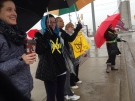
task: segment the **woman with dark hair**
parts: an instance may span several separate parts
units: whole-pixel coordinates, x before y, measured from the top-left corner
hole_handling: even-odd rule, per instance
[[[8,77],[13,85],[22,93],[22,95],[30,99],[33,86],[33,81],[32,76],[30,72],[30,68],[29,64],[33,64],[35,62],[36,58],[36,53],[34,52],[30,54],[26,54],[26,51],[24,45],[26,37],[26,33],[20,28],[17,25],[17,21],[16,23],[17,16],[16,9],[15,5],[12,0],[0,0],[0,71]],[[2,83],[1,81],[0,83]]]
[[[40,80],[44,81],[45,86],[47,95],[47,101],[55,101],[55,97],[57,100],[58,101],[64,101],[64,87],[66,75],[66,68],[65,61],[63,53],[62,44],[59,35],[59,30],[56,23],[55,18],[53,15],[49,14],[50,15],[43,16],[43,18],[41,20],[41,28],[43,28],[36,33],[35,34],[35,38],[37,43],[36,46],[36,51],[39,57],[39,62],[38,67],[36,73],[36,78],[40,79]]]

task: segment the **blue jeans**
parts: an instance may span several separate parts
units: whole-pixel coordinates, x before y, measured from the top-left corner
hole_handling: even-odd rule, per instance
[[[73,96],[74,95],[71,90],[70,85],[70,72],[67,70],[66,78],[64,90],[64,94],[69,96]]]

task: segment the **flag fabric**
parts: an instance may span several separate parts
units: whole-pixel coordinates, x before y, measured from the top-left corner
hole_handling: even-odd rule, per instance
[[[116,28],[120,28],[119,29],[127,31],[128,29],[124,27],[125,23],[124,25],[124,21],[123,23],[121,20],[119,20],[116,26]]]
[[[70,42],[71,45],[73,49],[73,52],[76,59],[78,57],[85,53],[89,48],[90,50],[90,46],[85,37],[82,33],[82,31],[79,31],[78,34],[73,42]]]

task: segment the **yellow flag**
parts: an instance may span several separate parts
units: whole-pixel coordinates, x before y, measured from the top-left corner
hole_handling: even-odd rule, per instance
[[[85,53],[85,50],[86,52],[89,48],[90,50],[90,45],[88,43],[86,39],[82,33],[82,31],[79,31],[78,34],[73,42],[70,42],[70,43],[73,48],[73,50],[75,58],[79,57],[80,56]]]

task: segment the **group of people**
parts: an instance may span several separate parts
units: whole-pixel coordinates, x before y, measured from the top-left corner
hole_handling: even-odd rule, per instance
[[[79,65],[81,58],[81,56],[77,58],[74,57],[72,46],[68,43],[73,42],[76,37],[79,31],[81,30],[82,26],[79,22],[74,30],[74,26],[70,21],[65,27],[63,31],[64,23],[61,17],[56,18],[50,14],[42,17],[41,22],[41,30],[35,33],[36,47],[36,51],[26,55],[25,43],[26,39],[26,33],[20,28],[17,25],[16,18],[17,20],[16,6],[12,0],[0,0],[0,78],[0,101],[7,101],[11,100],[18,101],[30,101],[31,96],[31,92],[33,88],[33,81],[32,76],[30,72],[30,67],[29,65],[34,63],[36,59],[36,54],[38,54],[39,61],[36,73],[36,78],[44,81],[47,97],[47,101],[55,101],[57,98],[57,101],[64,101],[65,97],[68,100],[77,100],[81,97],[75,94],[71,89],[77,89],[78,87],[75,83],[82,83],[78,76],[79,69]],[[122,39],[118,39],[117,35],[113,29],[113,25],[110,25],[104,36],[106,40],[108,53],[107,67],[106,72],[108,73],[112,70],[118,70],[115,66],[115,61],[116,55],[121,54],[117,46],[117,41],[122,41]],[[73,67],[74,72],[71,72],[66,62],[66,56],[68,56],[74,68]]]

